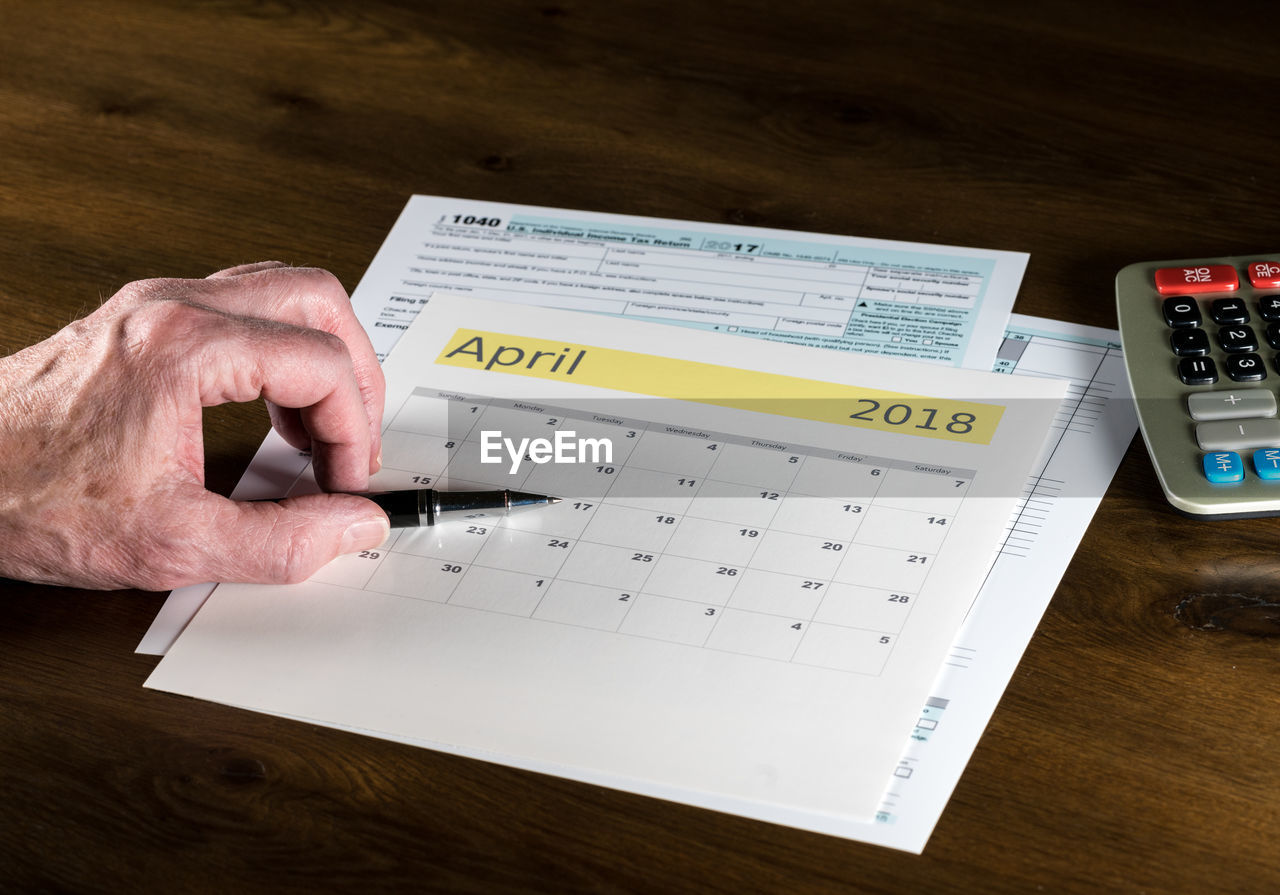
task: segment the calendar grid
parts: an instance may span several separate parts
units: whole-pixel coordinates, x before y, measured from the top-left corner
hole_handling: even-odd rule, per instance
[[[912,612],[973,475],[972,471],[923,469],[901,458],[879,458],[541,404],[419,389],[394,413],[384,435],[384,467],[372,487],[503,487],[552,494],[587,494],[535,512],[396,531],[384,547],[332,562],[316,578],[377,592],[678,644],[869,675],[880,674]],[[481,468],[468,458],[479,455],[480,431],[494,429],[547,434],[569,429],[612,432],[619,449],[611,461],[576,470],[522,461],[513,476],[507,466]],[[939,489],[954,479],[954,496]]]
[[[723,612],[720,615],[716,616],[711,627],[702,645],[706,645],[713,635],[718,624],[723,616]],[[740,584],[740,581],[735,581],[726,596],[726,607],[731,605],[733,601],[733,595]],[[704,481],[711,480],[711,475],[714,474],[716,465],[720,463],[725,454],[721,453],[713,463],[707,477]],[[758,542],[753,547],[751,553],[746,559],[744,566],[749,568],[751,560],[760,547]],[[787,484],[789,485],[794,482],[796,476],[799,472],[799,467],[805,462],[802,456],[796,470],[791,477]],[[799,646],[798,642],[788,656],[787,660],[789,661],[794,658],[794,655]],[[770,523],[778,512],[776,506],[771,512],[769,516]],[[758,529],[745,529],[742,531],[758,531]]]
[[[621,630],[627,623],[628,618],[645,592],[645,588],[654,571],[652,567],[646,571],[644,579],[636,590],[635,598],[629,602],[624,615],[620,621],[617,630]],[[706,478],[702,477],[695,482],[693,497],[697,497],[706,482]],[[677,531],[683,522],[687,514],[682,514],[679,520],[673,523]],[[671,531],[665,541],[662,549],[669,543],[676,531]],[[642,441],[648,429],[639,436]],[[637,466],[633,468],[644,469],[647,467]],[[655,473],[659,470],[647,470]],[[610,482],[610,490],[613,486],[613,482]]]

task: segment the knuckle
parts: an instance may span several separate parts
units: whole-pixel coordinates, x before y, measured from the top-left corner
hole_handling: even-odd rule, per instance
[[[290,268],[287,273],[293,280],[298,298],[309,320],[327,329],[335,328],[351,311],[350,299],[345,289],[334,274],[321,268]]]
[[[209,311],[179,299],[171,298],[157,298],[134,306],[120,318],[119,326],[125,342],[130,345],[171,344],[182,339],[200,326],[209,315]]]
[[[310,337],[338,359],[346,358],[349,362],[349,353],[345,342],[338,336],[327,331],[314,329],[309,331]]]
[[[290,269],[303,285],[317,297],[330,300],[339,299],[347,301],[348,297],[344,288],[336,276],[326,269],[314,267],[298,267]]]
[[[341,338],[325,330],[306,327],[286,329],[294,341],[295,349],[304,357],[311,366],[313,375],[323,376],[326,380],[341,376],[351,369],[352,363],[346,344]]]
[[[111,302],[132,306],[172,297],[182,292],[184,280],[174,278],[149,278],[130,282],[121,287],[110,300]]]
[[[286,269],[291,266],[285,262],[277,260],[265,260],[256,262],[250,262],[225,268],[217,273],[227,275],[240,275],[280,269]]]

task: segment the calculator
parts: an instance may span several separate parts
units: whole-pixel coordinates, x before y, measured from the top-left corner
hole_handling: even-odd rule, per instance
[[[1134,263],[1124,268],[1116,276],[1117,308],[1123,351],[1143,436],[1167,500],[1180,512],[1199,517],[1225,519],[1280,515],[1280,418],[1277,414],[1277,394],[1280,390],[1280,254]]]

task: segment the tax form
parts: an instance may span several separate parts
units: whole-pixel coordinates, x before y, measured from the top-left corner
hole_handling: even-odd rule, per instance
[[[597,312],[825,348],[916,359],[983,370],[990,368],[1027,262],[1025,253],[870,239],[414,195],[402,212],[352,299],[379,355],[385,355],[431,293],[439,291],[509,302]]]
[[[220,586],[160,663],[147,686],[380,735],[441,744],[465,754],[696,803],[712,798],[737,811],[794,810],[816,817],[871,820],[910,726],[976,593],[1065,393],[1064,383],[829,352],[591,315],[435,295],[386,362],[389,418],[377,487],[396,487],[408,477],[456,488],[505,486],[565,496],[564,503],[538,512],[403,532],[383,549],[345,558],[301,586]],[[609,457],[486,468],[481,447],[485,433],[567,432],[613,443]]]

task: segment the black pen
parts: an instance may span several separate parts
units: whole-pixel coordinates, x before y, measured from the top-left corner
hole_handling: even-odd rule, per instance
[[[440,491],[433,489],[416,489],[412,490],[365,493],[358,494],[377,503],[387,514],[392,528],[429,526],[451,518],[467,518],[503,515],[513,510],[551,505],[560,502],[559,497],[510,490],[460,491]]]

